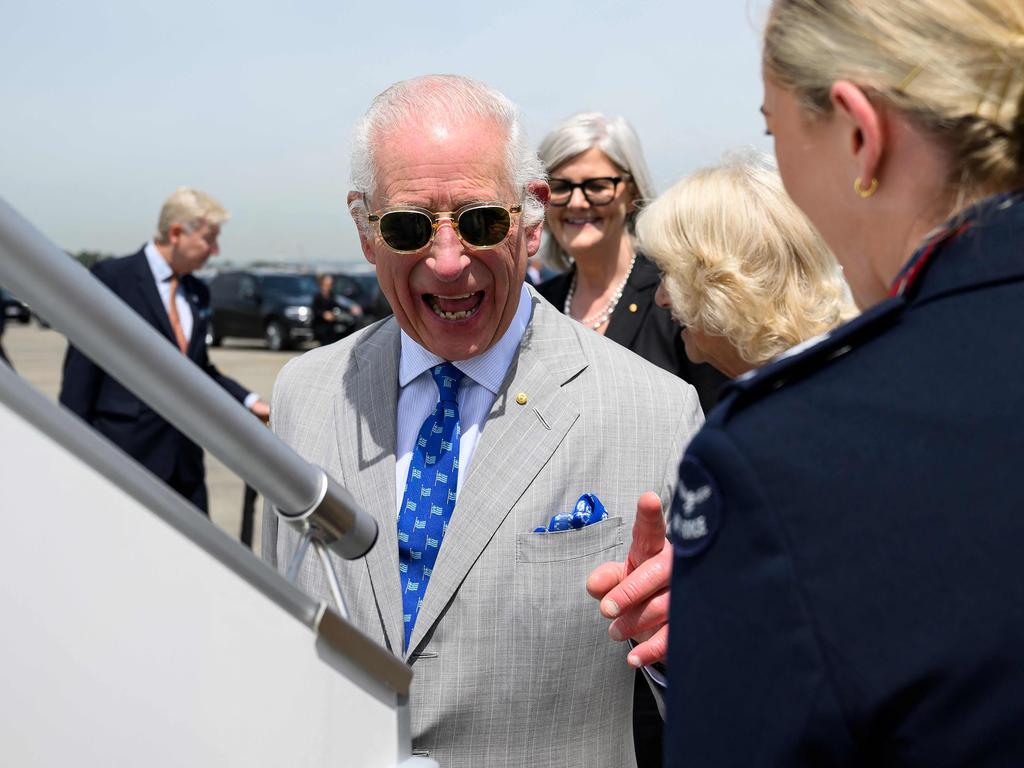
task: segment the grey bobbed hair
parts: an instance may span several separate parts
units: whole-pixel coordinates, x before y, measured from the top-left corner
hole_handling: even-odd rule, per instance
[[[546,135],[539,146],[538,153],[545,169],[549,174],[562,164],[593,147],[597,147],[625,172],[631,176],[637,194],[636,209],[656,196],[656,192],[637,134],[629,122],[622,116],[608,118],[598,112],[580,112],[562,122]],[[572,261],[548,230],[540,255],[547,265],[562,272],[571,267]],[[634,233],[636,210],[627,219],[627,228],[630,234]]]

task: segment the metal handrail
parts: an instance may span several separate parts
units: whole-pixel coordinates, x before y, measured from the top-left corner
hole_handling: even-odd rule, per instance
[[[360,508],[348,492],[328,477],[322,469],[305,461],[273,434],[119,298],[49,240],[0,197],[0,282],[29,304],[88,357],[152,407],[161,416],[216,457],[269,500],[283,519],[304,531],[311,530],[329,549],[346,558],[362,557],[372,546],[377,536],[377,522]]]

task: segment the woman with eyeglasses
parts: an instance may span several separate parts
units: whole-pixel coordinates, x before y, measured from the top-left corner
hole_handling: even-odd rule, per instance
[[[658,269],[635,247],[633,236],[635,216],[643,202],[654,197],[654,189],[637,134],[623,117],[608,118],[594,111],[573,115],[548,134],[537,150],[549,176],[550,194],[545,225],[548,236],[541,252],[545,264],[564,273],[540,285],[539,292],[558,308],[591,329],[623,345],[649,361],[683,378],[696,388],[705,412],[714,404],[717,390],[725,378],[711,367],[688,361],[680,336],[681,329],[668,312],[653,302],[659,281]]]
[[[930,768],[1024,766],[1024,583],[1020,563],[1024,534],[1024,352],[1024,4],[1019,0],[773,0],[763,41],[764,115],[786,189],[836,255],[863,313],[818,342],[739,381],[687,449],[669,522],[673,547],[666,766],[892,766]]]

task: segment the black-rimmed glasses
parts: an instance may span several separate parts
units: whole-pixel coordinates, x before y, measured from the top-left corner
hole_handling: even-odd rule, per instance
[[[585,179],[581,182],[572,182],[566,179],[554,178],[549,179],[550,196],[548,204],[560,207],[568,205],[575,189],[579,188],[590,205],[595,206],[602,206],[611,203],[615,198],[618,184],[623,181],[629,179],[629,176],[616,176]]]
[[[512,216],[522,211],[521,205],[507,206],[497,202],[469,203],[453,211],[435,212],[413,206],[393,206],[368,214],[368,221],[377,227],[383,241],[392,250],[398,253],[415,253],[427,247],[432,241],[442,221],[449,220],[457,237],[468,249],[477,250],[494,248],[504,242],[511,230]]]

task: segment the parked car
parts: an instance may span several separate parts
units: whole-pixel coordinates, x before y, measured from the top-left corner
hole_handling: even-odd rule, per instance
[[[288,349],[313,338],[311,303],[317,289],[317,281],[312,274],[276,270],[254,269],[221,271],[210,280],[211,312],[207,341],[210,346],[217,346],[226,337],[251,338],[263,338],[268,349],[276,350]],[[358,324],[352,311],[341,311],[337,321],[344,325],[347,333]],[[340,302],[344,309],[352,307],[352,301]]]
[[[13,320],[23,324],[29,323],[31,317],[31,313],[27,305],[22,302],[5,289],[0,286],[0,309],[8,320]]]
[[[392,310],[386,298],[380,288],[375,271],[371,269],[356,269],[332,273],[335,293],[357,303],[362,307],[364,315],[362,323],[367,325],[391,314]]]

